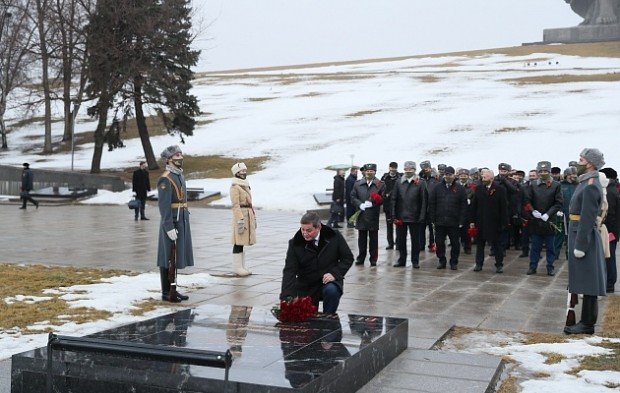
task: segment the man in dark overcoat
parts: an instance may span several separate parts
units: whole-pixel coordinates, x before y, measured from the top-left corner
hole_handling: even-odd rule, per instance
[[[438,180],[436,176],[433,175],[434,170],[431,165],[430,161],[426,160],[420,163],[420,167],[421,169],[419,173],[420,178],[425,182],[423,183],[426,187],[427,195],[430,195],[432,188],[438,184]],[[426,246],[426,230],[428,226],[429,238],[429,242],[428,249],[432,250],[436,247],[435,242],[434,231],[433,226],[427,213],[426,217],[426,221],[424,225],[420,230],[420,249],[423,250]],[[428,204],[427,207],[428,210]]]
[[[334,228],[342,228],[337,224],[340,220],[340,216],[344,214],[345,192],[345,184],[344,169],[338,169],[336,174],[333,179],[332,205],[330,207],[330,217],[327,223],[328,226],[332,226]]]
[[[399,260],[392,266],[397,267],[403,267],[406,265],[407,253],[407,231],[409,231],[411,242],[411,260],[413,268],[419,269],[419,259],[420,247],[419,234],[426,222],[427,202],[428,197],[425,184],[416,174],[416,163],[412,161],[406,161],[404,164],[404,174],[398,181],[394,187],[392,194],[391,203],[392,216],[396,222],[396,234],[397,248],[399,252]]]
[[[149,220],[145,215],[145,206],[148,192],[151,191],[149,175],[146,162],[142,161],[139,164],[139,168],[133,172],[132,183],[132,189],[135,194],[136,200],[140,201],[140,205],[139,209],[135,209],[135,220],[138,220],[139,213],[141,220]]]
[[[159,236],[157,264],[159,266],[162,291],[162,299],[171,302],[177,302],[188,299],[188,296],[184,295],[177,291],[177,296],[173,298],[170,297],[169,263],[173,244],[176,244],[176,268],[181,269],[194,265],[190,223],[187,201],[186,185],[183,173],[183,154],[179,147],[175,145],[167,148],[160,154],[166,165],[166,169],[158,180],[157,184],[159,209],[161,217]]]
[[[359,167],[355,165],[351,167],[350,172],[345,181],[345,191],[346,213],[346,220],[348,228],[352,228],[355,226],[349,223],[348,221],[355,212],[355,208],[351,202],[351,193],[355,184],[358,175]]]
[[[359,253],[356,259],[356,265],[363,265],[369,247],[370,265],[375,267],[378,257],[378,235],[381,203],[371,201],[371,194],[383,195],[385,184],[375,177],[377,168],[376,164],[371,163],[364,165],[364,177],[356,182],[351,194],[351,199],[353,206],[361,212],[356,222],[356,228],[358,231],[358,247]]]
[[[324,313],[336,313],[343,292],[344,278],[353,262],[353,255],[343,236],[338,232],[327,226],[321,224],[319,216],[313,212],[308,212],[301,217],[300,228],[289,242],[288,246],[283,274],[280,299],[285,300],[290,297],[311,296],[316,305],[322,300]]]
[[[381,180],[385,185],[383,197],[383,204],[386,221],[386,234],[388,243],[386,250],[394,249],[394,227],[392,213],[391,208],[390,210],[392,193],[395,185],[402,175],[403,174],[398,172],[398,164],[395,162],[390,162],[388,172],[383,174]]]
[[[481,185],[476,188],[472,204],[472,217],[470,227],[477,227],[475,266],[474,271],[481,271],[485,257],[484,252],[485,244],[490,243],[492,248],[495,252],[495,261],[496,273],[503,273],[503,261],[504,253],[502,252],[500,235],[503,229],[508,225],[507,205],[506,190],[496,182],[493,182],[494,172],[488,169],[484,169],[481,174]]]
[[[455,169],[451,166],[447,166],[444,170],[444,174],[443,178],[438,185],[434,187],[429,196],[429,204],[428,213],[435,230],[435,240],[437,247],[436,254],[438,258],[437,269],[445,269],[447,264],[446,255],[446,248],[445,237],[449,237],[451,246],[450,261],[451,270],[456,270],[460,253],[460,241],[459,231],[467,222],[467,197],[465,188],[455,181]]]
[[[526,275],[536,274],[543,244],[543,242],[546,246],[546,262],[547,274],[551,276],[555,275],[554,268],[554,262],[556,258],[555,251],[555,233],[559,228],[554,223],[556,220],[556,214],[562,209],[563,199],[560,183],[552,179],[550,172],[551,164],[549,161],[541,161],[537,165],[538,180],[532,183],[525,193],[524,208],[524,212],[530,221],[529,226],[531,244],[529,268]]]
[[[580,322],[572,326],[567,326],[563,329],[566,334],[593,334],[598,315],[598,301],[597,296],[606,296],[605,258],[602,241],[597,225],[597,219],[603,200],[603,190],[599,180],[598,169],[604,166],[604,155],[596,148],[586,148],[581,151],[577,167],[577,171],[579,184],[574,193],[569,208],[569,232],[568,245],[569,249],[568,270],[568,290],[570,294],[583,294],[581,317]]]
[[[22,174],[20,194],[20,198],[22,201],[22,205],[20,209],[27,209],[27,202],[29,201],[36,206],[38,210],[39,203],[35,200],[34,200],[30,194],[33,188],[33,174],[29,167],[29,163],[23,163],[23,169]]]
[[[617,280],[616,253],[618,238],[620,235],[620,193],[618,189],[617,171],[612,168],[605,168],[599,171],[603,172],[609,180],[607,188],[607,198],[608,206],[607,215],[604,222],[609,233],[609,239],[610,257],[606,259],[607,280],[606,293],[615,293],[615,284]]]

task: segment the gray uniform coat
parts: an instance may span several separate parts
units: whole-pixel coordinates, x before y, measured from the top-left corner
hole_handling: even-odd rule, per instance
[[[159,236],[157,264],[159,267],[168,268],[169,259],[172,242],[166,232],[176,227],[178,233],[176,255],[176,261],[177,269],[182,269],[188,266],[194,265],[189,213],[187,207],[175,208],[171,207],[173,203],[187,203],[185,179],[182,175],[167,171],[166,170],[158,180],[157,184],[159,209],[161,217]]]
[[[381,181],[375,178],[369,187],[366,179],[361,179],[356,182],[351,193],[351,200],[355,209],[359,210],[359,206],[370,198],[371,193],[378,193],[379,195],[383,195],[385,188],[385,184]],[[368,208],[364,211],[362,211],[356,223],[356,229],[361,230],[369,230],[374,231],[379,230],[380,206],[373,203],[373,206]]]
[[[593,296],[606,296],[606,284],[605,261],[601,238],[596,226],[596,219],[603,199],[602,187],[599,181],[598,172],[594,171],[580,176],[579,183],[571,200],[569,211],[570,215],[579,215],[579,221],[571,220],[569,225],[568,244],[568,258],[569,276],[568,289],[570,293],[581,294]],[[574,248],[586,253],[582,258],[576,258],[573,252]]]

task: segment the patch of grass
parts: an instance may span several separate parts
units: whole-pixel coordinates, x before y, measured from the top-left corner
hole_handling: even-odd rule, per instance
[[[375,113],[382,111],[380,110],[363,110],[365,111],[360,111],[353,113],[345,115],[347,117],[359,117],[372,114]]]
[[[620,383],[607,382],[603,385],[606,387],[610,389],[615,389],[620,388]]]
[[[502,381],[501,385],[497,388],[496,392],[499,393],[515,393],[519,392],[518,383],[518,379],[514,376],[509,376],[509,377]]]
[[[604,337],[616,338],[620,338],[620,296],[608,296],[606,301],[605,314],[603,318],[602,330],[600,334]]]
[[[473,131],[473,128],[470,126],[460,126],[462,127],[458,127],[452,128],[451,127],[450,132],[469,132]]]
[[[620,41],[614,41],[610,42],[590,43],[573,44],[551,45],[529,45],[513,47],[497,48],[469,51],[456,52],[439,54],[428,56],[419,55],[415,57],[432,57],[455,56],[468,56],[470,57],[497,54],[502,54],[512,56],[525,56],[537,53],[547,53],[554,54],[571,55],[587,57],[620,57]]]
[[[502,127],[504,128],[496,129],[492,132],[495,133],[509,133],[518,132],[522,131],[527,130],[527,127]]]
[[[415,78],[424,83],[434,83],[438,82],[443,79],[433,75],[423,75],[421,76],[416,76]]]
[[[567,337],[566,335],[542,333],[525,333],[525,344],[530,345],[530,344],[551,343],[564,343],[568,341]]]
[[[427,150],[426,153],[428,155],[436,155],[449,152],[451,148],[445,147],[442,148],[438,148],[432,149]]]
[[[543,352],[542,355],[546,357],[546,359],[544,363],[549,365],[552,364],[556,364],[567,358],[563,355],[558,353]]]
[[[155,309],[167,306],[173,306],[176,304],[162,301],[160,300],[151,299],[138,303],[132,305],[137,308],[130,310],[130,314],[134,316],[141,316],[148,312],[155,310]]]
[[[82,269],[71,267],[49,267],[40,265],[22,266],[7,264],[1,264],[0,269],[0,274],[3,278],[3,284],[0,288],[0,299],[18,295],[46,297],[51,297],[51,299],[33,303],[17,302],[10,304],[0,300],[0,331],[17,327],[25,333],[39,333],[40,330],[26,328],[40,321],[49,321],[49,324],[60,324],[70,321],[81,323],[96,320],[109,318],[111,314],[105,311],[88,308],[71,308],[59,295],[42,293],[44,289],[92,284],[98,282],[103,278],[131,274],[130,272],[119,270]]]
[[[546,372],[535,372],[532,374],[535,379],[539,379],[548,378],[552,375]]]
[[[311,91],[313,92],[307,92],[309,93],[301,94],[294,97],[314,97],[319,96],[324,94],[322,93],[317,92]]]
[[[580,360],[579,366],[572,369],[567,372],[569,374],[575,375],[583,370],[606,371],[613,371],[620,372],[620,343],[613,343],[608,341],[604,341],[596,346],[606,347],[604,348],[612,349],[613,352],[609,354],[592,356],[586,356]]]
[[[502,81],[520,85],[525,84],[553,84],[562,83],[585,82],[613,82],[620,81],[620,73],[607,73],[605,74],[598,74],[576,75],[567,74],[555,75],[549,75],[525,77],[505,79]]]

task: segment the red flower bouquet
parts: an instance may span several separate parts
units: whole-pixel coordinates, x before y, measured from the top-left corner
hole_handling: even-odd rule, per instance
[[[472,243],[477,236],[479,231],[478,228],[474,227],[471,227],[467,229],[467,233],[470,238],[472,241]]]
[[[318,308],[313,302],[310,296],[290,298],[284,301],[281,301],[279,306],[274,306],[271,311],[274,316],[281,322],[303,322],[309,318],[317,312]]]
[[[403,220],[399,218],[395,218],[394,220],[393,218],[393,224],[400,227],[400,226],[404,226],[404,222]]]
[[[373,192],[372,194],[371,192],[369,199],[373,204],[378,205],[382,204],[383,202],[381,195],[375,192]]]

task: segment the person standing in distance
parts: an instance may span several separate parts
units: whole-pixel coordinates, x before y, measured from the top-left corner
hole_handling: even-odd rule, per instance
[[[193,253],[185,180],[183,174],[183,155],[181,150],[177,145],[167,147],[160,155],[165,162],[166,168],[157,183],[159,209],[161,218],[159,235],[157,265],[159,266],[162,292],[162,300],[173,302],[179,302],[190,298],[177,291],[175,299],[170,297],[169,263],[172,247],[176,242],[176,266],[178,270],[190,266],[194,266]]]
[[[140,202],[140,208],[135,210],[135,220],[138,221],[138,216],[140,213],[140,220],[149,220],[145,215],[145,206],[148,192],[151,191],[149,175],[146,162],[142,161],[139,164],[139,168],[133,172],[132,183],[132,189],[135,194],[136,199]]]
[[[20,209],[27,209],[27,202],[29,201],[36,206],[38,210],[39,203],[30,196],[30,192],[33,188],[33,175],[29,167],[29,163],[23,163],[22,179],[21,186],[20,198],[22,201],[22,205]]]

